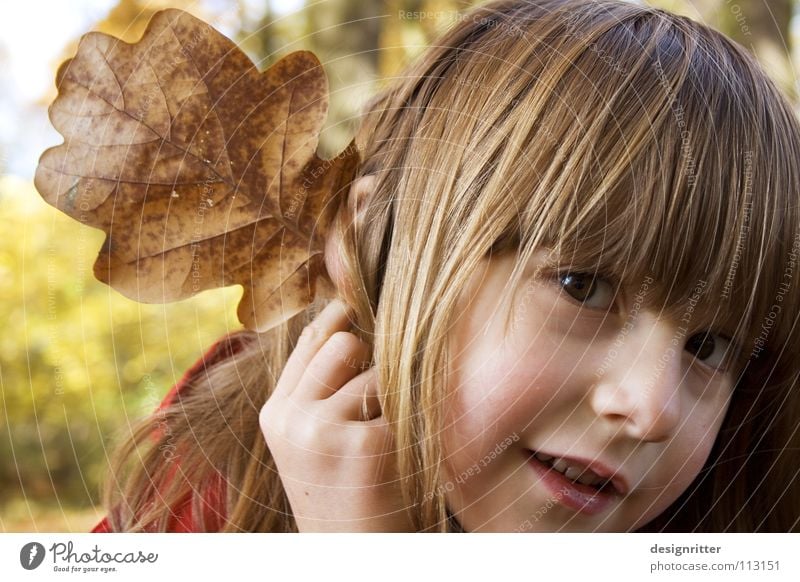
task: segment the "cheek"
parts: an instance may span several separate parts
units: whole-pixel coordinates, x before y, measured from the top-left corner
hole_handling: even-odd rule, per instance
[[[719,425],[710,418],[694,418],[690,416],[687,420],[687,430],[681,435],[680,446],[670,451],[670,455],[675,461],[675,465],[679,470],[676,475],[681,487],[680,493],[687,488],[700,472],[705,464],[712,449],[718,433]]]
[[[630,516],[636,519],[636,528],[643,526],[664,511],[686,491],[701,472],[713,447],[718,431],[718,425],[709,421],[708,415],[698,414],[687,419],[686,428],[663,454],[651,478],[645,485],[651,488],[651,493],[640,498],[634,510],[643,514]]]
[[[480,456],[506,437],[520,436],[530,432],[531,426],[542,423],[546,415],[546,408],[558,399],[553,396],[564,379],[557,373],[558,365],[550,358],[551,354],[545,350],[520,350],[512,344],[489,340],[471,352],[470,357],[457,359],[450,376],[450,398],[446,405],[447,452],[459,451],[470,456]]]

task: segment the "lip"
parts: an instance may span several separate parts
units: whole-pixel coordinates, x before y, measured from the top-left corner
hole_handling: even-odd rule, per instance
[[[541,482],[561,504],[586,515],[595,515],[604,511],[614,502],[629,491],[627,481],[604,464],[579,458],[554,455],[541,451],[525,450],[524,453],[529,464],[540,478]],[[557,471],[539,461],[535,456],[536,452],[563,459],[589,468],[602,478],[611,480],[613,488],[599,491],[593,487],[573,482]]]

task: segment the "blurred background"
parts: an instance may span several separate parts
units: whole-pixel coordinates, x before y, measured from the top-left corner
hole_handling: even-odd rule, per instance
[[[92,266],[105,234],[82,225],[44,203],[31,183],[40,153],[63,140],[47,120],[47,106],[55,98],[54,75],[59,63],[74,54],[80,35],[95,29],[131,42],[138,40],[153,13],[168,6],[188,10],[234,40],[262,70],[292,50],[311,49],[322,60],[330,81],[331,109],[320,147],[325,158],[346,147],[356,126],[359,109],[368,97],[456,19],[458,12],[481,2],[449,0],[208,0],[197,1],[97,0],[29,0],[0,8],[0,219],[4,228],[0,241],[0,345],[0,532],[87,532],[105,513],[97,504],[109,453],[133,420],[151,412],[187,368],[222,334],[240,327],[234,312],[242,291],[239,287],[204,292],[189,300],[168,305],[145,305],[128,300],[93,278]],[[800,0],[651,0],[644,3],[681,13],[724,32],[752,51],[796,105],[799,87],[796,71],[800,49]],[[409,11],[425,15],[410,18]]]

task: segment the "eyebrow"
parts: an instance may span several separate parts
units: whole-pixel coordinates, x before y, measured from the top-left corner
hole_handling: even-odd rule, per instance
[[[682,318],[677,320],[677,324],[686,329],[686,335],[687,339],[698,333],[707,332],[723,336],[731,343],[730,358],[738,362],[745,351],[749,330],[745,328],[738,329],[741,325],[742,319],[740,314],[724,309],[720,305],[716,306],[716,314],[714,305],[707,300],[704,302],[695,304],[693,311],[689,312],[689,301],[683,303],[690,314],[688,321]]]
[[[570,270],[605,278],[614,284],[615,299],[622,293],[625,300],[626,309],[630,310],[633,299],[643,291],[647,293],[654,289],[662,289],[663,285],[653,277],[634,280],[628,275],[622,277],[616,271],[605,271],[606,265],[596,262],[590,266],[564,259],[564,254],[551,253],[553,247],[543,247],[533,255],[531,269],[534,276],[540,272],[554,271],[558,272]],[[714,314],[715,306],[704,292],[693,306],[691,302],[692,292],[689,298],[681,303],[671,302],[666,304],[663,310],[674,311],[680,305],[684,305],[684,313],[690,313],[690,320],[685,323],[680,315],[675,323],[683,324],[689,329],[700,331],[711,331],[736,341],[740,350],[744,350],[743,340],[748,337],[750,330],[743,329],[736,331],[741,321],[741,315],[717,306],[718,311]],[[542,254],[537,258],[537,252]]]
[[[661,311],[668,311],[679,314],[671,318],[679,325],[686,328],[687,332],[698,333],[702,331],[708,331],[722,335],[733,341],[741,342],[742,338],[747,336],[747,329],[736,331],[741,321],[741,316],[714,304],[704,293],[692,304],[692,299],[698,295],[693,291],[689,298],[679,302],[669,302],[660,307]],[[620,292],[624,295],[626,306],[629,310],[636,296],[646,294],[655,289],[662,290],[663,286],[655,278],[644,278],[636,282],[621,279],[617,274],[607,274],[595,269],[598,276],[611,279],[615,286],[616,297]],[[679,311],[682,306],[683,310]]]

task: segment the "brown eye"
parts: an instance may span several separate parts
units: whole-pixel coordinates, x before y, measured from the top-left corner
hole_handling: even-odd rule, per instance
[[[602,277],[596,277],[587,273],[573,272],[564,272],[558,276],[561,287],[571,298],[580,303],[598,309],[607,309],[613,306],[614,289],[609,281]]]
[[[731,345],[729,340],[719,335],[708,332],[701,332],[690,337],[686,344],[686,349],[705,365],[721,370],[725,368],[728,363],[727,360],[731,354],[729,354]]]
[[[691,352],[698,358],[704,360],[714,353],[715,344],[713,336],[707,333],[702,333],[700,334],[696,334],[689,339],[686,345],[687,349]]]

